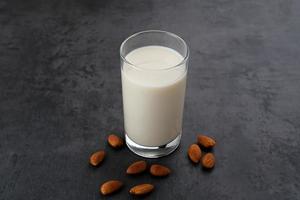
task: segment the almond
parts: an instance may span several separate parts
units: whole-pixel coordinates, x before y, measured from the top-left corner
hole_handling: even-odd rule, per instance
[[[111,133],[108,137],[108,143],[109,143],[111,147],[116,148],[121,148],[124,144],[124,143],[123,139],[116,135],[112,134]]]
[[[128,167],[126,173],[129,174],[137,174],[141,173],[145,171],[147,167],[147,163],[144,161],[138,161],[136,162],[135,162]]]
[[[213,153],[208,153],[204,155],[201,162],[203,167],[206,168],[210,169],[214,167],[215,163],[215,157]]]
[[[104,195],[107,195],[117,191],[118,190],[123,186],[123,183],[121,181],[117,180],[111,180],[109,181],[108,181],[102,184],[100,188],[100,192]]]
[[[159,176],[160,177],[169,175],[171,172],[171,171],[168,167],[162,166],[164,165],[153,164],[152,166],[151,164],[150,171],[151,175],[155,176]]]
[[[144,195],[149,193],[153,191],[154,190],[154,186],[151,184],[139,184],[141,185],[137,185],[131,188],[129,192],[131,193],[129,194],[136,195]]]
[[[198,144],[201,145],[206,148],[211,148],[215,146],[216,142],[213,138],[203,135],[198,135],[197,140],[198,140]]]
[[[103,150],[99,150],[101,151],[98,151],[94,153],[90,156],[90,160],[89,161],[92,166],[98,166],[103,160],[105,156],[105,152]]]
[[[200,148],[197,144],[193,144],[189,147],[188,151],[188,155],[191,161],[195,163],[198,163],[200,161],[202,153]]]

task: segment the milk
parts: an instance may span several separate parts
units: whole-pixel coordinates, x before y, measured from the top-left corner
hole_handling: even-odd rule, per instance
[[[123,62],[122,73],[122,87],[123,97],[124,125],[125,131],[128,137],[137,144],[145,146],[155,147],[167,144],[176,138],[182,131],[182,116],[183,112],[186,83],[186,69],[185,64],[174,67],[183,61],[184,58],[176,51],[166,47],[158,46],[145,46],[131,51],[125,58],[129,63]]]

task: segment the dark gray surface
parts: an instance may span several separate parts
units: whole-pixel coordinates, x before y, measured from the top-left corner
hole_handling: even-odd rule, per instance
[[[131,185],[143,182],[153,182],[157,190],[146,199],[162,199],[263,200],[270,199],[291,200],[300,199],[300,0],[231,0],[157,1],[127,0],[123,1],[85,0],[72,1],[0,0],[0,200],[30,199],[34,200],[101,199],[97,188],[103,181],[114,178],[123,179],[126,185],[121,192],[107,199],[130,199],[128,192]],[[119,60],[119,45],[128,36],[143,29],[159,29],[171,31],[183,37],[190,46],[191,56],[184,121],[184,133],[180,148],[172,155],[161,159],[148,161],[162,163],[171,167],[174,173],[166,179],[153,179],[146,174],[139,177],[127,177],[124,172],[129,163],[140,158],[125,149],[114,151],[108,147],[105,140],[108,133],[115,131],[122,133],[123,122]],[[200,167],[191,165],[186,156],[187,149],[200,131],[215,137],[218,142],[215,152],[218,164],[211,173],[202,171]],[[108,157],[100,168],[94,169],[87,165],[89,154],[98,149],[107,149]]]

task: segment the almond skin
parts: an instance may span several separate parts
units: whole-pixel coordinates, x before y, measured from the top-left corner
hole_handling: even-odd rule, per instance
[[[123,183],[121,181],[117,180],[111,180],[106,182],[101,185],[100,190],[101,194],[106,195],[108,195],[115,192],[120,189],[123,185]]]
[[[97,166],[102,162],[105,157],[105,152],[103,150],[99,150],[101,151],[98,151],[92,154],[90,157],[89,163],[93,166]]]
[[[140,196],[140,195],[144,195],[149,193],[153,191],[154,190],[154,186],[151,184],[139,184],[141,185],[137,185],[131,188],[129,192],[130,194]]]
[[[213,138],[203,135],[198,135],[197,140],[198,140],[198,144],[201,145],[206,148],[211,148],[215,146],[216,142]]]
[[[200,161],[202,153],[200,148],[197,144],[193,144],[189,147],[188,151],[188,155],[191,161],[195,163],[198,163]]]
[[[213,153],[208,153],[204,155],[201,162],[203,167],[209,169],[213,168],[215,165],[215,157]]]
[[[123,139],[118,136],[114,134],[110,134],[108,137],[108,142],[110,146],[117,149],[117,148],[121,148],[124,144],[124,143]]]
[[[150,171],[151,175],[161,177],[169,175],[171,172],[171,171],[168,167],[162,166],[164,165],[153,164],[152,166],[151,164]]]
[[[137,174],[141,173],[145,171],[147,167],[147,163],[144,161],[138,161],[136,162],[135,162],[128,167],[126,173],[129,174]]]

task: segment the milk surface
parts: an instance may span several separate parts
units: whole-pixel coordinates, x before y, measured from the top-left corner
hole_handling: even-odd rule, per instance
[[[135,68],[124,61],[122,72],[122,86],[123,98],[124,120],[125,131],[129,138],[138,144],[145,146],[159,146],[167,144],[176,138],[182,131],[182,117],[186,84],[186,71],[185,64],[176,67],[184,58],[176,51],[166,47],[158,46],[146,46],[134,50],[127,55],[125,59],[138,68]]]

